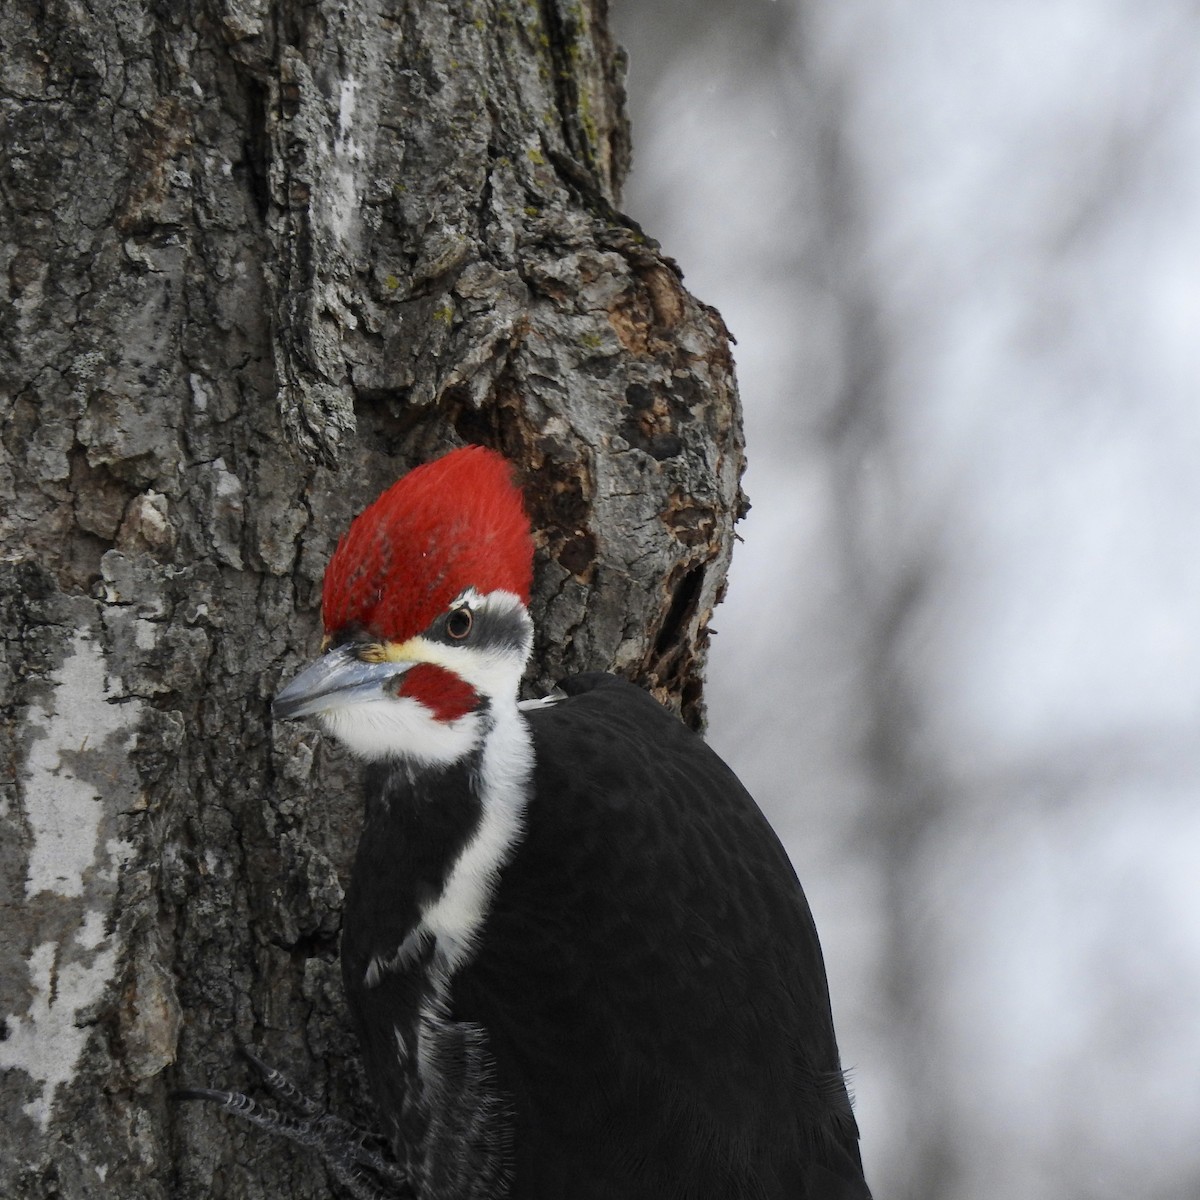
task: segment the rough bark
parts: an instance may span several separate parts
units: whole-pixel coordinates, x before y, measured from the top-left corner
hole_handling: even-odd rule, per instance
[[[324,1197],[332,1191],[315,1161],[207,1109],[171,1102],[173,1087],[251,1082],[237,1045],[255,1046],[338,1112],[371,1123],[342,1006],[336,958],[343,881],[359,818],[353,769],[310,733],[271,726],[268,697],[316,647],[323,563],[352,515],[410,465],[464,440],[499,446],[523,471],[538,536],[534,691],[581,667],[623,670],[698,721],[706,627],[730,558],[742,452],[727,335],[719,318],[684,291],[677,268],[616,207],[629,153],[619,55],[608,36],[605,1],[211,0],[189,6],[131,0],[10,0],[0,8],[0,284],[5,290],[0,346],[4,793],[0,805],[0,1194],[15,1197]]]

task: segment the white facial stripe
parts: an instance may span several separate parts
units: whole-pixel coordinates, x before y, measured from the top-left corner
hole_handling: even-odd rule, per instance
[[[453,601],[452,607],[466,604],[478,615],[516,616],[526,635],[520,644],[510,646],[491,644],[479,646],[452,644],[417,636],[404,643],[404,659],[412,661],[430,663],[450,671],[472,686],[477,693],[493,700],[515,696],[532,644],[532,624],[520,598],[513,593],[502,591],[482,595],[469,588]]]
[[[389,758],[407,758],[415,765],[445,765],[463,759],[478,743],[484,728],[480,713],[470,713],[451,721],[440,720],[416,696],[380,695],[378,699],[351,698],[339,705],[336,690],[329,695],[330,707],[317,714],[326,730],[345,744],[357,756],[369,762]],[[494,706],[513,705],[532,643],[532,623],[519,596],[502,591],[482,595],[468,588],[453,603],[469,605],[483,625],[483,638],[476,644],[460,644],[418,636],[386,648],[395,664],[429,663],[451,672]]]
[[[388,697],[327,709],[320,713],[320,719],[326,730],[345,744],[352,753],[366,762],[402,756],[419,764],[446,765],[461,759],[477,744],[481,731],[481,717],[473,712],[450,722],[438,720],[430,710],[412,697]]]
[[[449,646],[415,637],[408,644],[413,647],[416,661],[433,664],[443,668],[465,681],[479,694],[494,699],[514,695],[524,669],[525,655],[516,653],[502,653],[493,649],[485,650],[467,646]]]

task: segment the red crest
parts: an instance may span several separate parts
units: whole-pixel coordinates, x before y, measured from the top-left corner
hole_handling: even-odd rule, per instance
[[[331,558],[324,577],[322,608],[324,627],[329,634],[356,623],[383,640],[403,641],[423,631],[468,587],[482,594],[498,590],[513,592],[528,604],[532,577],[532,537],[520,490],[513,482],[510,464],[497,452],[472,445],[412,470],[388,489],[353,521]]]

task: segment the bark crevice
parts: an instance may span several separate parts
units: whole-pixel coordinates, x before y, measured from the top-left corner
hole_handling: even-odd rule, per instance
[[[741,433],[725,330],[680,284],[677,269],[616,206],[629,155],[618,59],[601,1],[512,6],[230,0],[189,13],[129,0],[74,6],[15,0],[0,8],[0,289],[0,612],[0,727],[9,775],[0,781],[0,1014],[9,1036],[0,1042],[0,1193],[17,1197],[328,1197],[332,1191],[315,1165],[202,1109],[172,1107],[172,1088],[251,1082],[235,1051],[249,1044],[341,1116],[372,1125],[342,999],[335,954],[341,899],[360,819],[356,770],[312,734],[271,725],[269,696],[317,647],[323,565],[352,516],[409,467],[463,441],[495,445],[517,464],[537,529],[534,693],[577,670],[618,669],[699,721],[707,621],[723,580],[740,503]]]

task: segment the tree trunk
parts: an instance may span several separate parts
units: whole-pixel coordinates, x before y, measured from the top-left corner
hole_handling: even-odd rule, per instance
[[[315,1160],[209,1109],[172,1102],[173,1087],[252,1083],[236,1047],[254,1046],[339,1114],[370,1124],[336,966],[342,889],[360,815],[353,770],[314,734],[271,725],[268,698],[317,647],[323,564],[354,513],[410,466],[464,440],[498,446],[522,471],[538,536],[535,691],[578,668],[614,668],[644,683],[697,723],[707,620],[722,588],[738,506],[742,448],[727,335],[719,318],[685,292],[677,268],[616,207],[628,157],[619,54],[609,38],[605,0],[345,0],[213,0],[188,6],[135,0],[7,0],[0,11],[3,287],[0,603],[3,607],[5,781],[1,813],[0,1194],[13,1197],[329,1197],[331,1189]]]

